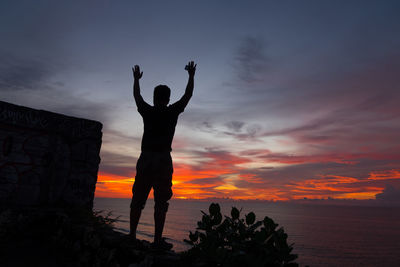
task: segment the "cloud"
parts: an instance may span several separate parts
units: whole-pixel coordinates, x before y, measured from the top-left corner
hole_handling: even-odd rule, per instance
[[[62,96],[63,92],[59,95],[62,100],[63,98],[63,103],[57,103],[57,105],[52,106],[51,109],[52,111],[73,116],[81,117],[99,121],[104,124],[106,124],[105,130],[107,130],[109,124],[112,120],[112,113],[114,110],[114,108],[106,103],[100,103],[94,102],[89,100],[76,97],[72,95],[66,94]]]
[[[137,157],[133,156],[126,155],[121,153],[115,153],[107,151],[102,149],[100,154],[101,158],[101,162],[100,166],[99,171],[103,173],[114,174],[123,177],[133,177],[136,171],[136,167]]]
[[[42,59],[36,58],[22,59],[8,55],[0,54],[0,91],[9,90],[44,90],[48,89],[45,83],[46,80],[53,75],[55,71],[52,68],[51,64]]]
[[[206,178],[194,179],[186,181],[183,183],[196,185],[203,186],[210,186],[215,187],[223,184],[223,178],[221,177],[214,177],[210,178]]]
[[[347,167],[342,164],[332,163],[315,163],[313,164],[304,164],[281,167],[274,168],[270,170],[266,169],[249,169],[241,171],[240,178],[235,183],[235,187],[250,191],[257,190],[261,193],[264,189],[264,196],[260,198],[270,198],[269,192],[274,192],[274,198],[281,199],[318,198],[328,198],[326,197],[344,198],[373,199],[376,193],[381,191],[387,181],[394,182],[399,182],[398,175],[386,171],[376,172],[372,172],[359,166],[353,167]]]
[[[399,202],[400,204],[400,188],[397,188],[392,185],[388,184],[382,192],[383,193],[380,193],[376,194],[376,200],[382,201]]]
[[[113,144],[117,144],[122,146],[123,147],[128,147],[133,144],[136,144],[137,147],[141,147],[137,144],[140,144],[141,140],[141,136],[137,136],[125,133],[120,130],[117,130],[106,125],[103,135],[103,144],[108,144],[106,145]]]
[[[245,37],[242,41],[236,52],[234,68],[237,75],[243,82],[250,83],[260,81],[260,75],[266,70],[268,61],[264,51],[266,47],[265,43],[262,39],[253,37]]]
[[[363,147],[369,146],[379,151],[383,149],[390,150],[390,147],[396,147],[400,144],[397,136],[400,131],[400,126],[394,122],[399,119],[400,115],[395,114],[397,111],[389,109],[388,114],[382,113],[376,113],[369,111],[362,112],[352,108],[353,109],[340,110],[329,113],[321,117],[308,121],[300,121],[298,126],[262,132],[261,136],[267,137],[278,136],[286,136],[291,138],[299,144],[306,145],[315,145],[319,146],[321,150],[331,150],[344,153],[348,150],[349,146],[359,151]]]
[[[304,50],[300,60],[297,56],[276,59],[273,42],[266,57],[266,46],[262,39],[250,37],[242,40],[236,52],[232,56],[237,64],[232,74],[231,80],[235,81],[242,66],[243,74],[258,69],[255,79],[261,82],[230,83],[231,90],[225,92],[226,98],[221,99],[219,112],[208,109],[187,115],[194,118],[189,126],[218,138],[231,137],[233,142],[262,142],[262,140],[282,137],[290,140],[299,147],[311,146],[315,149],[343,152],[350,147],[356,150],[363,149],[368,146],[381,150],[390,146],[399,146],[399,139],[395,137],[400,131],[400,126],[396,122],[400,117],[400,109],[398,103],[400,92],[395,84],[400,84],[400,77],[395,74],[400,72],[400,58],[398,52],[389,50],[384,53],[378,52],[370,56],[364,55],[362,64],[357,64],[357,57],[353,58],[348,55],[354,47],[343,45],[338,48],[342,54],[335,50],[327,56],[333,60],[327,64],[327,58],[311,50]],[[343,66],[343,62],[353,62],[347,66]],[[201,124],[197,118],[200,118],[207,123]],[[303,62],[303,58],[310,58],[308,62]],[[257,63],[260,58],[263,64]],[[294,64],[298,67],[288,67]],[[263,68],[256,68],[261,64]]]
[[[249,197],[264,196],[286,197],[304,195],[321,195],[358,193],[357,185],[370,192],[380,192],[387,183],[394,184],[392,174],[376,175],[399,167],[400,134],[400,91],[398,87],[400,83],[399,26],[396,10],[392,4],[366,5],[361,11],[357,5],[350,4],[351,12],[340,13],[339,5],[285,8],[293,19],[287,20],[282,14],[283,7],[269,7],[270,15],[242,22],[234,21],[233,32],[221,35],[221,28],[208,29],[209,36],[215,40],[227,40],[240,33],[242,26],[256,33],[259,25],[277,25],[263,29],[263,36],[242,38],[238,43],[210,42],[206,46],[192,47],[199,58],[199,69],[193,101],[180,119],[177,131],[182,150],[176,150],[181,157],[175,165],[176,181],[193,191],[186,191],[183,186],[180,194],[199,193],[206,194],[204,188],[209,188],[209,195],[226,193]],[[2,98],[20,104],[100,121],[104,124],[101,172],[121,175],[112,179],[114,185],[120,180],[132,176],[140,147],[139,123],[133,124],[126,118],[133,113],[125,106],[123,90],[131,87],[131,76],[120,75],[131,57],[150,65],[153,57],[161,58],[154,79],[169,77],[174,80],[176,76],[172,68],[164,69],[171,61],[185,56],[174,53],[166,53],[150,45],[155,34],[136,40],[124,26],[134,24],[146,16],[146,11],[133,16],[122,7],[117,7],[118,13],[102,6],[58,4],[44,6],[37,2],[21,10],[20,4],[13,4],[13,9],[2,9],[2,38],[0,54],[0,87]],[[234,52],[230,55],[232,68],[227,70],[224,64],[229,50]],[[141,31],[160,31],[143,20],[150,28],[143,27]],[[114,80],[116,84],[100,83],[99,80]],[[140,50],[157,53],[135,53]],[[237,14],[243,13],[241,9],[233,10]],[[165,45],[176,48],[174,42]],[[106,86],[96,91],[90,89]],[[249,22],[258,22],[250,27]],[[198,147],[213,147],[204,150]],[[21,16],[14,16],[17,10]],[[299,8],[307,12],[298,12]]]
[[[245,124],[245,122],[239,121],[229,121],[231,122],[227,122],[226,125],[228,129],[233,131],[236,132],[240,132],[242,128]]]
[[[0,50],[0,89],[4,101],[8,101],[16,104],[23,105],[34,108],[47,110],[71,116],[87,118],[100,121],[104,124],[109,122],[114,107],[108,103],[96,102],[76,94],[76,90],[72,90],[64,83],[55,79],[60,73],[60,69],[65,70],[64,65],[56,60],[47,60],[44,58],[31,56],[26,58],[22,58],[13,54],[8,55]]]
[[[217,148],[206,148],[205,151],[198,151],[194,152],[201,158],[204,158],[209,160],[209,161],[208,165],[217,166],[221,168],[227,168],[225,167],[233,168],[235,165],[245,163],[250,161],[248,159],[244,157],[238,156],[226,150],[222,150]]]

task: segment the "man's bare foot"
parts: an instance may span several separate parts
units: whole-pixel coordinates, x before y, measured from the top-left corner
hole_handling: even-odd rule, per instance
[[[171,250],[173,246],[174,245],[170,243],[165,241],[165,238],[163,238],[159,241],[158,242],[154,242],[151,244],[151,248],[155,249],[164,250]]]
[[[134,234],[130,233],[129,235],[128,233],[128,237],[133,240],[136,240],[136,234]]]

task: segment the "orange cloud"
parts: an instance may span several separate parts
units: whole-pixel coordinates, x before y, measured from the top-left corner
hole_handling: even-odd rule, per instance
[[[193,165],[182,163],[174,164],[173,185],[174,198],[187,199],[220,198],[278,200],[286,200],[307,198],[312,199],[318,198],[359,199],[374,199],[375,195],[382,192],[386,183],[395,180],[400,181],[400,171],[395,169],[375,171],[371,171],[367,177],[362,178],[340,175],[321,175],[313,174],[313,178],[297,181],[295,176],[288,181],[288,179],[281,179],[277,176],[268,177],[268,172],[254,172],[240,164],[252,162],[247,156],[242,157],[219,151],[212,151],[201,154],[203,160],[201,164]],[[96,197],[132,198],[131,190],[135,177],[127,177],[101,172],[98,177],[98,182],[96,190]],[[295,165],[303,163],[332,162],[346,164],[354,164],[359,155],[346,155],[342,157],[329,155],[319,158],[312,156],[286,156],[278,157],[276,154],[273,158],[267,156],[266,160]],[[253,156],[257,151],[250,151]],[[382,158],[381,154],[375,157]],[[151,192],[149,198],[153,197]]]
[[[400,179],[400,171],[396,170],[389,170],[387,171],[381,171],[371,172],[369,177],[367,178],[370,180],[381,180],[396,179]]]
[[[321,175],[321,179],[309,179],[301,182],[293,183],[287,186],[292,193],[294,199],[305,198],[324,198],[331,197],[341,199],[374,199],[376,194],[380,193],[384,190],[384,185],[378,186],[369,185],[371,181],[376,181],[400,179],[400,172],[396,170],[386,170],[388,171],[371,172],[366,179],[361,179],[352,177],[329,175]]]
[[[96,186],[95,196],[98,197],[121,198],[130,198],[132,195],[131,191],[134,180],[133,178],[120,176],[112,174],[104,173],[100,172],[98,175],[98,180]]]

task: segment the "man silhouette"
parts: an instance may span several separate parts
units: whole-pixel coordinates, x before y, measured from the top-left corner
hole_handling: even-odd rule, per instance
[[[133,195],[131,204],[130,221],[130,234],[132,238],[136,240],[136,230],[140,218],[141,212],[144,207],[150,191],[153,187],[155,204],[154,209],[155,233],[153,246],[157,248],[166,249],[172,249],[172,244],[166,242],[162,235],[167,211],[172,194],[172,179],[173,167],[170,152],[175,129],[179,114],[183,112],[189,101],[192,96],[194,85],[194,78],[196,66],[192,60],[186,65],[185,70],[187,70],[189,77],[185,92],[179,101],[173,104],[168,106],[170,98],[170,89],[165,85],[159,85],[154,88],[153,100],[154,106],[150,105],[144,101],[140,93],[140,88],[139,81],[143,74],[137,64],[132,68],[134,80],[133,91],[134,98],[139,112],[143,119],[144,125],[144,131],[141,146],[141,154],[137,162],[135,181],[132,190]]]

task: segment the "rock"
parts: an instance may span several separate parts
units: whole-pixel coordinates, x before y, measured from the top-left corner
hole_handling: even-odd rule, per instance
[[[100,159],[99,155],[102,135],[102,124],[95,121],[67,116],[46,111],[33,109],[0,101],[0,206],[27,206],[50,205],[54,206],[67,205],[76,205],[82,207],[92,208],[98,169]]]

